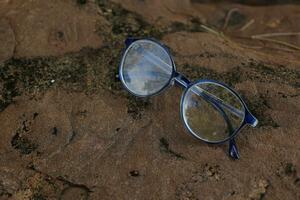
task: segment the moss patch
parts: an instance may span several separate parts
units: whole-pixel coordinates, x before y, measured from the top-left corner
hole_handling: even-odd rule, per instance
[[[203,24],[200,19],[196,17],[192,17],[187,23],[177,22],[173,22],[170,27],[165,30],[164,32],[169,34],[170,33],[183,31],[190,32],[202,32],[206,31],[200,26]]]
[[[142,17],[138,14],[134,12],[130,12],[119,5],[110,1],[106,0],[97,0],[99,6],[103,12],[104,13],[104,17],[108,20],[111,26],[112,32],[112,34],[119,35],[128,36],[147,37],[151,36],[149,37],[161,38],[163,33],[163,32],[152,25],[151,25],[142,19],[144,18]]]
[[[87,0],[76,0],[79,5],[83,5],[87,3]]]
[[[141,119],[142,115],[145,110],[150,104],[150,102],[148,98],[139,98],[132,95],[128,94],[127,100],[128,99],[127,109],[127,113],[134,119]]]
[[[13,100],[17,96],[23,93],[32,94],[38,92],[42,92],[54,86],[58,86],[76,91],[84,91],[88,93],[96,92],[100,89],[108,90],[114,93],[121,89],[120,83],[116,77],[117,73],[119,57],[119,48],[113,51],[109,47],[104,47],[98,50],[84,49],[78,53],[69,54],[62,57],[54,58],[56,57],[25,59],[12,59],[4,63],[0,64],[0,85],[1,89],[0,100],[0,111],[4,110]]]
[[[24,120],[22,123],[21,127],[17,129],[15,135],[12,137],[11,142],[12,147],[19,151],[22,154],[26,155],[31,153],[37,149],[38,147],[39,146],[29,139],[30,127],[31,122],[27,120]]]
[[[12,138],[11,143],[11,144],[15,149],[19,150],[21,154],[29,154],[33,152],[33,151],[37,149],[38,145],[37,145],[32,142],[25,136],[23,136],[18,133],[16,133],[16,135]]]

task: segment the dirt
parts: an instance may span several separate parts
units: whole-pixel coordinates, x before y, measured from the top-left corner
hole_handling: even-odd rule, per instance
[[[5,0],[0,2],[0,134],[0,199],[36,200],[53,199],[183,199],[300,199],[300,106],[300,70],[299,36],[289,36],[271,37],[286,43],[259,40],[252,37],[259,34],[285,32],[299,32],[300,16],[300,5],[291,1],[287,3],[280,1],[227,1],[219,4],[215,1],[143,0],[87,0],[41,1]],[[160,95],[145,99],[133,97],[123,89],[116,75],[124,40],[127,36],[152,37],[161,40],[170,50],[175,60],[177,69],[193,81],[204,78],[222,81],[238,91],[259,121],[258,128],[245,127],[236,139],[241,159],[233,162],[227,155],[227,145],[208,145],[193,138],[185,131],[179,115],[179,106],[182,89],[175,87],[170,88]],[[203,25],[214,30],[208,32]]]

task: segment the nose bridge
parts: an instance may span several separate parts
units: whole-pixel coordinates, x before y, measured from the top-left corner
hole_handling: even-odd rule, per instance
[[[174,77],[176,78],[174,79],[176,84],[184,88],[187,88],[189,86],[190,82],[186,77],[181,74],[177,72],[176,72]]]

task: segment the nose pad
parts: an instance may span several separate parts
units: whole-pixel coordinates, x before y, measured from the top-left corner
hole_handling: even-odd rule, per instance
[[[235,139],[231,139],[229,142],[229,155],[232,159],[236,160],[239,159],[240,156],[239,155],[236,144],[234,140]]]
[[[197,101],[191,101],[191,106],[195,108],[198,108],[199,106],[199,102]]]
[[[170,82],[170,86],[174,86],[175,82],[175,81],[174,77]]]

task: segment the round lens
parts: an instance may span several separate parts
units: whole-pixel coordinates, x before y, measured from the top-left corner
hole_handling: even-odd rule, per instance
[[[129,47],[124,56],[123,60],[121,64],[121,74],[122,80],[126,87],[133,93],[141,96],[145,96],[154,94],[158,92],[164,88],[169,83],[172,76],[173,70],[173,66],[172,61],[167,51],[163,47],[156,43],[152,41],[148,40],[138,40],[133,43]]]
[[[231,91],[223,86],[219,84],[210,82],[202,82],[195,84],[188,89],[185,94],[182,101],[182,113],[185,124],[192,134],[196,136],[196,137],[205,141],[215,143],[224,141],[230,138],[241,125],[244,119],[245,114],[245,110],[243,105],[239,98]]]

